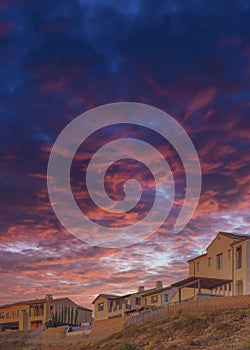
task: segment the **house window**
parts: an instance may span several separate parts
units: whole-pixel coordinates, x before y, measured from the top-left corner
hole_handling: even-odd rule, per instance
[[[122,310],[123,301],[118,301],[116,304],[116,306],[118,310]]]
[[[232,288],[232,286],[230,282],[228,286],[229,286],[229,292],[231,292]]]
[[[242,267],[242,247],[240,246],[236,248],[236,269],[238,269]]]
[[[228,250],[228,259],[231,259],[231,250],[232,249]]]
[[[212,258],[210,256],[208,259],[208,266],[211,266]]]
[[[197,261],[196,266],[197,271],[199,271],[200,267],[200,263],[198,262]]]
[[[113,301],[109,300],[108,303],[108,307],[110,313],[112,310],[113,305]]]
[[[2,312],[0,314],[0,319],[4,319],[5,318],[5,314],[6,313]]]
[[[125,308],[127,309],[131,309],[131,303],[130,299],[125,299]]]
[[[218,254],[216,257],[216,265],[217,269],[222,269],[222,254]]]
[[[141,298],[140,297],[136,297],[135,300],[135,304],[137,305],[141,305]]]
[[[52,305],[50,307],[50,316],[53,317],[54,317],[55,313],[55,307],[56,306]],[[34,315],[35,317],[35,314]]]
[[[164,297],[164,302],[168,302],[169,301],[169,297],[168,294],[165,294]]]
[[[58,305],[56,306],[56,310],[59,314],[62,310],[62,306],[61,305]]]
[[[104,309],[104,303],[102,302],[103,303],[99,303],[98,306],[98,311],[103,311]]]
[[[151,299],[151,303],[157,303],[158,301],[158,295],[154,295],[156,296],[152,296]]]
[[[11,313],[9,312],[6,313],[6,318],[11,318]]]

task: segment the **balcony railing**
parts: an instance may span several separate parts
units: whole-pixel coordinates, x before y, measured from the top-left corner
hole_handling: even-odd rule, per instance
[[[123,310],[131,310],[131,308],[132,308],[130,304],[123,304],[125,303],[121,304],[108,308],[108,311],[109,313],[118,311]]]
[[[38,312],[30,312],[29,315],[30,317],[43,316],[44,314],[44,312],[40,311],[36,311]]]

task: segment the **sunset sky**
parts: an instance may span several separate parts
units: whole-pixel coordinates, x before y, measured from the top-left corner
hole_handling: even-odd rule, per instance
[[[96,295],[102,292],[120,294],[135,291],[140,284],[152,288],[158,279],[167,285],[187,276],[188,270],[186,261],[197,254],[201,254],[218,231],[227,231],[242,234],[250,233],[249,194],[250,166],[250,5],[248,0],[229,1],[187,0],[136,0],[130,1],[102,0],[0,0],[0,264],[0,304],[39,297],[49,293],[55,297],[66,296],[81,304],[89,306]],[[134,209],[122,215],[110,215],[94,205],[87,194],[84,175],[89,161],[94,153],[108,142],[125,137],[138,138],[149,143],[159,150],[169,163],[175,180],[176,191],[173,209],[164,225],[145,240],[133,246],[115,249],[88,245],[71,235],[59,222],[49,201],[47,186],[47,166],[51,149],[59,133],[78,115],[100,105],[121,101],[138,102],[154,106],[171,115],[186,130],[196,149],[200,160],[202,173],[202,189],[199,203],[191,221],[181,232],[173,234],[172,229],[185,194],[185,171],[178,155],[169,142],[157,134],[146,129],[125,124],[121,126],[110,126],[96,132],[81,145],[72,163],[71,182],[73,192],[81,210],[93,220],[109,228],[133,223],[147,215],[153,204],[155,193],[154,178],[147,167],[133,159],[118,162],[108,169],[105,185],[111,199],[123,199],[123,182],[132,177],[141,182],[143,193],[140,201]]]

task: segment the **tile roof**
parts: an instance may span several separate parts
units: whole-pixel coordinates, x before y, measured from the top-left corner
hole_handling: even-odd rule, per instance
[[[103,293],[99,294],[93,301],[92,304],[94,304],[98,298],[102,296],[103,297],[107,299],[111,299],[114,300],[120,298],[121,296],[109,294],[101,294]]]
[[[158,288],[151,289],[147,291],[145,291],[145,293],[141,296],[147,296],[152,294],[157,293],[164,291],[169,290],[173,288],[172,286],[168,286],[168,287],[161,288],[157,289]]]
[[[208,253],[206,253],[196,256],[195,257],[188,260],[186,261],[189,262],[190,262],[199,258],[201,258],[208,255],[206,254]]]
[[[57,302],[65,300],[69,300],[73,302],[76,305],[72,300],[67,297],[62,297],[64,298],[55,298],[47,300],[44,298],[28,300],[24,301],[20,301],[3,305],[0,305],[0,308],[6,308],[17,305],[24,305],[35,304],[39,304],[44,303],[48,301],[53,302]]]

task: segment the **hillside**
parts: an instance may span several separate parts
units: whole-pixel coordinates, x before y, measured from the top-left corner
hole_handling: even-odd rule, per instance
[[[31,344],[27,345],[27,337],[21,332],[6,331],[1,334],[0,339],[0,350],[56,350],[60,349],[67,350],[96,350],[100,349],[105,350],[188,350],[195,349],[218,350],[239,350],[250,349],[250,309],[246,310],[191,314],[172,317],[162,321],[153,322],[149,322],[138,327],[131,327],[104,340],[91,344],[86,344],[82,343],[76,344]]]

